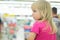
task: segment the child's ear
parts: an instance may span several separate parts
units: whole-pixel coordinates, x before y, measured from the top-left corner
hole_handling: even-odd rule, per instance
[[[45,10],[43,11],[42,9],[41,14],[42,18],[45,18],[46,17],[47,11]]]
[[[44,11],[41,11],[40,13],[43,18],[44,16]]]

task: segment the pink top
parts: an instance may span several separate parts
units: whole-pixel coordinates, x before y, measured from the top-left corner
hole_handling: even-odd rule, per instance
[[[47,20],[41,22],[37,21],[35,22],[31,30],[31,32],[32,32],[36,33],[36,37],[35,40],[56,40],[56,33],[52,34],[48,33],[51,32],[51,28],[49,27],[51,27]]]

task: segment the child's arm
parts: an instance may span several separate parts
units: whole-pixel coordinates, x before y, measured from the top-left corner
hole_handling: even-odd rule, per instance
[[[34,40],[36,36],[36,34],[32,32],[29,34],[29,36],[27,40]]]

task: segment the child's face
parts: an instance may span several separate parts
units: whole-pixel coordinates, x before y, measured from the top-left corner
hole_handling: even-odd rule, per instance
[[[37,20],[41,18],[41,15],[39,10],[37,9],[33,9],[33,11],[32,15],[35,20]]]

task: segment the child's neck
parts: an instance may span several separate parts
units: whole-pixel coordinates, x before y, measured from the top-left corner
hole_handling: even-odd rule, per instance
[[[47,19],[44,19],[40,20],[37,21],[42,22],[46,20]]]

